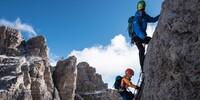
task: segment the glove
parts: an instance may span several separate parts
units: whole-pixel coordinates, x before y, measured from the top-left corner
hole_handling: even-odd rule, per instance
[[[141,88],[138,86],[136,86],[135,89],[139,90]]]

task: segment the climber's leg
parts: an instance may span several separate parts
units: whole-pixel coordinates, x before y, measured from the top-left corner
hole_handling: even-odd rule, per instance
[[[147,44],[148,44],[151,39],[151,37],[147,37],[144,39],[144,43]]]
[[[140,64],[142,72],[143,72],[143,66],[145,55],[144,56],[145,50],[145,49],[142,43],[142,40],[141,40],[136,37],[134,40],[137,47],[139,51],[139,54]]]
[[[130,92],[126,91],[123,92],[119,94],[122,96],[123,100],[133,100],[134,96],[135,95]]]
[[[129,95],[128,99],[129,98],[128,100],[133,100],[134,98],[134,94],[132,92],[128,92],[128,97]]]
[[[144,53],[145,53],[145,49],[143,45],[141,44],[143,43],[139,43],[137,44],[136,44],[139,50],[139,54],[140,64],[142,72],[143,72],[143,68],[145,56]]]

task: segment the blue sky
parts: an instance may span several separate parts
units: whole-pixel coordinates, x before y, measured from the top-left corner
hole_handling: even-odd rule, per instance
[[[97,68],[97,72],[103,75],[103,79],[110,84],[114,81],[113,80],[109,81],[109,79],[113,78],[116,74],[122,74],[124,69],[128,66],[136,66],[132,68],[134,68],[139,74],[139,64],[137,52],[137,48],[135,46],[131,47],[128,41],[130,41],[127,31],[127,21],[129,16],[134,15],[136,9],[136,5],[139,0],[1,0],[0,5],[1,13],[0,18],[15,23],[16,19],[20,19],[21,23],[25,23],[29,25],[29,30],[33,26],[33,30],[39,35],[44,35],[47,39],[47,43],[50,49],[52,54],[59,57],[66,57],[69,55],[76,55],[80,61],[85,61],[89,62],[92,66]],[[146,0],[147,6],[146,11],[149,15],[154,16],[158,15],[160,13],[162,0]],[[155,28],[155,25],[149,25],[153,28]],[[150,28],[149,32],[155,30]],[[93,60],[98,58],[98,62]],[[115,73],[110,71],[114,71],[118,73]],[[138,74],[135,75],[138,76]]]
[[[139,0],[1,0],[0,5],[1,13],[0,18],[3,18],[12,21],[16,20],[16,18],[20,18],[22,22],[24,22],[32,25],[38,34],[44,35],[47,38],[49,47],[50,47],[52,52],[59,56],[65,56],[73,50],[76,49],[82,49],[93,45],[102,44],[104,45],[109,43],[110,39],[114,36],[119,33],[124,33],[127,38],[129,36],[126,34],[127,22],[127,18],[135,13],[136,3]],[[156,16],[160,11],[161,0],[154,0],[151,3],[150,0],[147,0],[147,12],[151,15]]]

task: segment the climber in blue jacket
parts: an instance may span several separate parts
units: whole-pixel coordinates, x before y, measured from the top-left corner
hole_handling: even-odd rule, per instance
[[[142,73],[143,71],[143,66],[145,55],[145,46],[144,48],[143,44],[148,44],[151,39],[151,37],[148,37],[146,31],[147,27],[147,23],[152,23],[158,21],[160,15],[156,16],[157,17],[152,17],[148,15],[145,11],[146,4],[145,1],[142,0],[137,3],[137,13],[136,11],[135,16],[133,22],[133,31],[135,32],[135,36],[133,37],[133,41],[134,41],[136,45],[139,50],[140,65],[141,67]]]

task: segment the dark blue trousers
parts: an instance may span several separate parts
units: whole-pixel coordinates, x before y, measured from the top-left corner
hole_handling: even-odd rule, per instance
[[[133,39],[139,51],[139,56],[141,68],[141,69],[143,73],[143,67],[145,56],[145,47],[141,44],[145,43],[143,44],[148,44],[151,39],[151,37],[145,37],[145,39],[143,40],[136,36],[133,38]]]
[[[134,94],[132,92],[124,91],[119,94],[122,96],[123,100],[133,100],[134,96]]]

